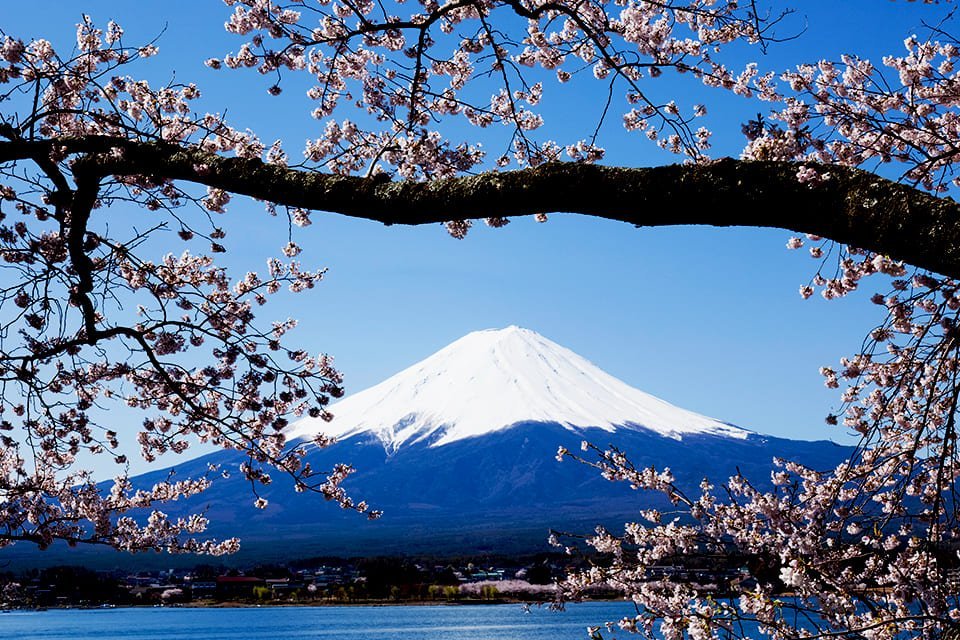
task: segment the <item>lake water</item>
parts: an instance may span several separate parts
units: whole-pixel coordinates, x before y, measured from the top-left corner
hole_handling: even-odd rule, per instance
[[[16,611],[0,615],[0,638],[15,640],[290,640],[334,639],[421,640],[586,640],[586,627],[633,614],[631,604],[622,602],[596,602],[570,605],[562,613],[534,607],[526,613],[520,605],[292,607],[233,608],[229,609],[199,608],[126,608],[86,610],[56,609],[38,612]]]

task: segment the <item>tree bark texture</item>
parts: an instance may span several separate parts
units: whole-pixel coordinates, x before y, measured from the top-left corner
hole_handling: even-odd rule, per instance
[[[698,225],[780,228],[820,236],[878,253],[960,280],[960,205],[948,198],[941,198],[862,170],[807,163],[826,178],[813,185],[797,181],[798,163],[719,160],[708,164],[629,168],[570,163],[549,163],[535,168],[424,182],[334,175],[268,164],[259,160],[222,157],[193,148],[157,143],[90,137],[49,141],[0,142],[0,163],[42,157],[53,145],[78,156],[73,170],[98,175],[145,175],[160,179],[184,180],[288,206],[330,212],[391,224],[415,225],[456,220],[565,212],[617,220],[637,226]]]

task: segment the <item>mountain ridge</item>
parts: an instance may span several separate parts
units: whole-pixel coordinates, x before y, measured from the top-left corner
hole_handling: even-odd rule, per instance
[[[292,478],[277,472],[272,483],[256,489],[268,505],[256,510],[250,484],[240,470],[245,454],[227,449],[132,478],[134,486],[149,486],[158,481],[207,475],[210,464],[227,473],[199,496],[159,506],[173,518],[202,511],[210,520],[209,537],[241,536],[243,549],[233,562],[270,562],[317,555],[447,554],[544,551],[550,529],[589,533],[597,523],[612,529],[637,519],[640,509],[669,506],[662,494],[631,490],[626,484],[607,482],[590,466],[554,460],[559,445],[575,451],[583,440],[623,450],[637,467],[670,467],[680,490],[695,493],[704,476],[716,483],[741,472],[760,489],[769,489],[773,457],[796,460],[816,469],[830,469],[849,455],[849,449],[826,441],[812,442],[763,435],[685,410],[628,386],[571,351],[523,328],[473,332],[385,381],[333,405],[334,423],[302,421],[288,428],[290,439],[309,438],[320,428],[339,439],[329,447],[309,449],[306,460],[318,472],[346,462],[357,470],[342,483],[351,496],[385,512],[382,519],[372,522],[355,513],[326,505],[316,494],[295,492]],[[41,553],[17,545],[0,551],[0,561],[31,565],[81,561],[105,566],[144,562],[117,554],[60,550]],[[159,556],[150,562],[166,564],[196,562]]]

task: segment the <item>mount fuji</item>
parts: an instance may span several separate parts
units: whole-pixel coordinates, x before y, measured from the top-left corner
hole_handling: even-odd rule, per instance
[[[309,437],[320,430],[341,440],[369,433],[389,452],[426,442],[433,449],[470,438],[487,436],[524,423],[536,422],[557,424],[574,433],[584,428],[596,428],[612,434],[620,429],[643,430],[679,440],[685,435],[704,434],[742,439],[749,437],[749,431],[679,408],[625,384],[582,357],[532,331],[515,326],[504,329],[473,332],[383,382],[333,405],[334,420],[329,424],[316,420],[300,421],[287,434],[293,437]]]
[[[333,446],[312,451],[307,458],[314,469],[328,469],[342,461],[358,469],[343,485],[351,495],[385,512],[380,520],[370,522],[352,512],[345,512],[308,493],[298,493],[276,473],[277,481],[259,492],[270,502],[264,510],[253,509],[249,484],[236,472],[188,502],[164,505],[171,515],[205,509],[214,536],[240,535],[243,545],[238,560],[277,561],[298,557],[333,555],[515,553],[545,550],[549,529],[589,533],[599,523],[616,530],[645,507],[666,506],[662,498],[603,480],[595,470],[571,461],[560,463],[554,458],[560,446],[576,451],[584,439],[600,446],[614,445],[629,455],[636,466],[671,467],[679,485],[694,491],[704,477],[721,482],[738,470],[760,486],[769,482],[773,456],[798,460],[819,469],[835,465],[850,452],[830,442],[810,442],[766,436],[671,405],[622,382],[575,353],[530,330],[513,327],[471,333],[381,383],[331,405],[332,422],[306,419],[289,426],[286,435],[293,441],[308,441],[320,431],[338,439]],[[222,451],[177,464],[176,477],[202,476],[210,463],[234,471],[243,460],[236,452]],[[167,479],[170,469],[135,477],[135,484]]]

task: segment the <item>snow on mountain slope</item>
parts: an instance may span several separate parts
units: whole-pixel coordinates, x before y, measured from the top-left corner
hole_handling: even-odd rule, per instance
[[[612,432],[620,428],[649,430],[679,440],[685,434],[708,434],[745,439],[751,432],[674,406],[632,387],[605,372],[577,354],[530,330],[512,326],[503,329],[473,332],[383,382],[344,399],[330,407],[335,419],[329,424],[317,419],[304,419],[289,427],[288,438],[309,437],[320,431],[341,439],[369,431],[391,452],[406,443],[414,443],[426,439],[433,446],[441,446],[463,439],[498,431],[520,423],[553,422],[572,430],[577,427],[598,427]]]

